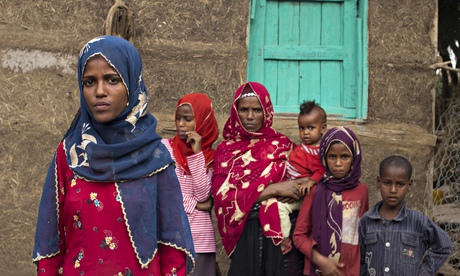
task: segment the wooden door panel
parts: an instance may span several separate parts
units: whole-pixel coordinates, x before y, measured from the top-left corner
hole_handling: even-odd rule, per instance
[[[321,62],[317,61],[311,61],[307,62],[301,62],[299,66],[300,67],[299,82],[299,103],[307,99],[315,99],[319,104],[321,101]]]
[[[357,61],[358,39],[357,0],[322,0],[292,1],[252,0],[257,2],[252,4],[255,10],[251,12],[251,17],[248,64],[248,80],[260,81],[265,84],[272,96],[276,112],[289,113],[297,113],[299,104],[306,100],[315,100],[323,106],[328,113],[335,112],[337,116],[354,117],[361,113],[356,111],[359,94],[358,81],[360,79]]]
[[[327,109],[328,107],[339,106],[341,101],[341,92],[342,88],[341,86],[343,77],[342,70],[342,63],[335,61],[325,61],[321,63],[321,97],[320,102],[323,108]]]

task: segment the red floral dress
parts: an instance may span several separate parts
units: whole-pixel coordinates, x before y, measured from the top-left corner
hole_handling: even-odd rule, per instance
[[[59,244],[60,252],[56,255],[43,258],[38,262],[37,275],[102,275],[106,276],[151,275],[185,275],[185,253],[169,245],[160,244],[152,260],[146,268],[141,268],[135,252],[123,211],[123,205],[118,194],[116,183],[111,184],[86,181],[77,177],[69,167],[66,162],[64,150],[61,143],[58,149],[56,158],[57,162],[57,167],[56,171],[59,185],[58,199],[59,207]]]

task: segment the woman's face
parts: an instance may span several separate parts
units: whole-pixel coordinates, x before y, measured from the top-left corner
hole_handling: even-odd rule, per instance
[[[263,118],[264,115],[262,107],[257,97],[250,96],[252,97],[246,97],[239,100],[237,108],[239,118],[244,128],[249,132],[258,132],[262,126]]]
[[[326,155],[326,157],[328,168],[331,173],[335,178],[340,179],[348,175],[352,165],[353,160],[353,156],[345,145],[339,142],[331,145]]]
[[[110,66],[108,62],[101,56],[97,54],[97,56],[90,58],[86,64],[82,78],[83,94],[85,101],[89,108],[95,120],[100,123],[107,123],[112,121],[116,118],[126,109],[128,102],[127,90],[120,76],[114,68]]]
[[[176,111],[176,117],[175,119],[177,134],[181,140],[186,140],[188,136],[187,137],[187,132],[194,131],[195,131],[196,122],[195,121],[193,112],[191,106],[188,104],[182,104]]]

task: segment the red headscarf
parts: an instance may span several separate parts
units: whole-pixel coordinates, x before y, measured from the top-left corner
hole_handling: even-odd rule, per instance
[[[203,93],[194,93],[192,94],[188,94],[181,98],[177,103],[174,118],[176,118],[177,109],[181,106],[187,104],[191,107],[196,125],[195,131],[202,137],[201,148],[205,158],[205,162],[208,169],[210,168],[214,158],[214,149],[211,148],[218,136],[218,125],[214,113],[211,100]],[[187,174],[191,174],[187,162],[187,156],[195,154],[190,144],[181,139],[176,133],[176,136],[169,140],[177,163]]]
[[[269,184],[279,182],[285,179],[286,166],[285,162],[294,145],[288,138],[271,127],[273,122],[274,112],[268,91],[261,83],[249,82],[240,86],[235,94],[230,116],[225,125],[223,132],[224,141],[220,143],[216,150],[212,187],[215,203],[215,209],[219,230],[224,248],[229,256],[232,254],[241,235],[247,218],[251,208],[256,202],[260,194]],[[238,102],[242,94],[246,94],[248,88],[254,92],[263,109],[263,122],[260,130],[255,133],[246,131],[241,122],[237,112]],[[261,202],[259,217],[264,235],[273,239],[275,244],[279,244],[282,238],[278,209],[276,199],[272,198]]]

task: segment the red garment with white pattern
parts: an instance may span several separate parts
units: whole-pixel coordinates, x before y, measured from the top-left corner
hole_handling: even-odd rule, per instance
[[[242,233],[251,208],[256,202],[259,196],[268,185],[286,180],[286,163],[287,157],[294,145],[288,137],[272,128],[274,113],[273,106],[268,91],[261,83],[249,82],[240,86],[235,94],[230,115],[224,127],[223,134],[224,140],[217,147],[214,160],[214,172],[212,182],[212,187],[215,203],[215,210],[218,223],[218,229],[222,238],[222,242],[227,254],[231,256]],[[248,132],[243,126],[238,115],[238,101],[243,93],[249,86],[258,99],[263,111],[262,127],[256,132]],[[264,236],[272,239],[275,244],[279,244],[283,238],[276,198],[271,198],[261,202],[261,207],[259,213],[259,218]]]

